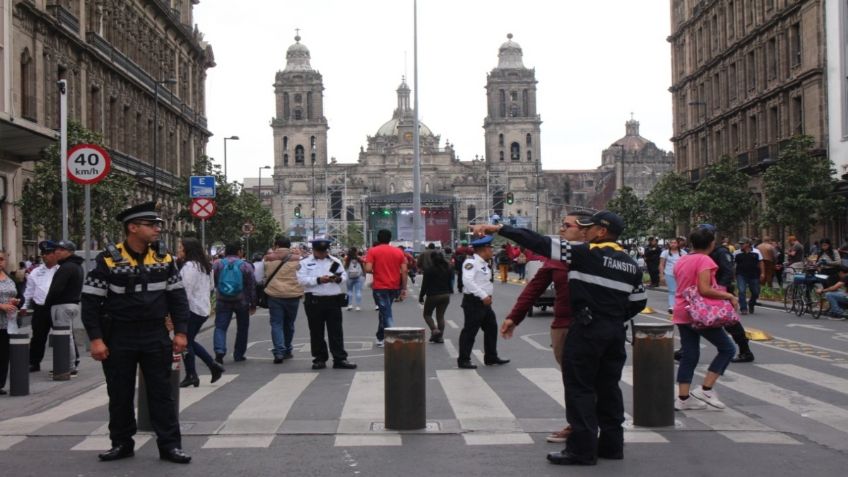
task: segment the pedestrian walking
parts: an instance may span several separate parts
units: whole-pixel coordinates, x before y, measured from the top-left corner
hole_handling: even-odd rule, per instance
[[[23,308],[32,310],[32,337],[30,341],[29,372],[40,372],[40,364],[44,356],[49,332],[52,328],[52,319],[49,308],[44,305],[53,277],[58,269],[56,253],[56,243],[50,240],[40,241],[38,246],[43,262],[29,272],[23,297],[24,301]]]
[[[181,449],[181,433],[170,382],[172,353],[181,353],[186,349],[189,307],[180,274],[171,255],[151,245],[158,241],[163,222],[152,201],[123,210],[116,218],[122,223],[127,240],[97,255],[94,266],[85,279],[82,296],[82,319],[91,342],[91,356],[102,363],[109,396],[109,433],[112,447],[97,457],[102,461],[112,461],[133,456],[136,427],[134,399],[137,367],[141,369],[146,385],[151,423],[156,433],[160,459],[176,463],[190,463],[191,457]],[[166,314],[170,317],[175,332],[172,341],[165,326]]]
[[[330,241],[323,238],[312,240],[313,255],[301,261],[297,274],[298,281],[305,291],[304,306],[309,325],[311,348],[313,359],[312,369],[317,370],[324,369],[331,353],[333,360],[333,369],[355,369],[357,365],[347,360],[348,355],[344,347],[342,319],[342,308],[344,294],[340,284],[346,280],[346,274],[342,262],[329,254]],[[327,343],[324,338],[325,328],[329,344],[329,354]]]
[[[184,359],[185,371],[185,377],[179,387],[199,386],[199,379],[196,369],[196,358],[200,358],[209,369],[211,376],[210,382],[215,384],[226,370],[219,363],[215,362],[210,354],[200,343],[195,340],[202,326],[207,320],[211,311],[211,295],[214,291],[212,280],[212,266],[199,241],[193,238],[183,238],[178,247],[177,255],[183,265],[180,271],[187,297],[189,308],[189,312],[187,332],[187,351]]]
[[[677,373],[678,393],[675,403],[675,410],[695,410],[708,408],[724,409],[725,405],[719,399],[714,387],[718,379],[724,372],[734,356],[736,348],[724,328],[715,328],[697,329],[692,326],[692,319],[687,309],[688,304],[684,298],[682,291],[695,285],[701,297],[709,299],[728,300],[738,309],[739,303],[734,295],[717,287],[716,278],[717,265],[709,255],[715,247],[715,228],[706,224],[694,228],[689,239],[693,248],[692,252],[679,260],[675,266],[674,273],[680,291],[677,295],[673,312],[673,323],[677,326],[681,343],[681,358]],[[704,378],[702,386],[691,389],[691,384],[700,355],[700,337],[705,338],[716,347],[718,353],[712,361]]]
[[[18,304],[20,303],[18,290],[14,282],[5,271],[7,256],[6,252],[0,249],[0,395],[4,395],[8,392],[4,389],[9,369],[10,347],[10,332],[16,332],[17,326],[17,321]]]
[[[463,240],[453,253],[452,262],[456,276],[458,293],[462,294],[464,287],[462,280],[462,269],[464,262],[469,254],[473,254],[473,250],[470,250],[467,245],[467,241]]]
[[[749,313],[753,314],[756,306],[760,291],[759,286],[765,275],[764,266],[764,262],[760,259],[761,255],[753,247],[750,239],[744,238],[739,240],[740,249],[734,258],[736,269],[736,281],[739,294],[738,298],[740,310],[740,314],[745,315]],[[750,299],[746,296],[749,289],[751,294]]]
[[[304,291],[297,278],[297,273],[302,257],[300,250],[291,246],[291,241],[285,237],[278,237],[275,241],[273,250],[265,255],[265,292],[268,297],[268,301],[273,349],[274,363],[279,365],[284,359],[293,359],[293,338],[298,310]]]
[[[681,257],[686,255],[687,252],[679,248],[680,240],[673,238],[667,242],[668,249],[662,251],[660,258],[660,268],[663,272],[664,281],[668,291],[668,311],[671,315],[675,300],[677,285],[673,271],[674,266]]]
[[[225,246],[225,257],[213,263],[213,276],[216,287],[216,307],[215,326],[213,341],[216,362],[223,365],[223,359],[227,353],[227,331],[233,316],[235,314],[237,328],[233,354],[233,361],[238,362],[246,360],[247,341],[249,328],[249,317],[256,312],[257,302],[254,272],[252,265],[241,258],[243,251],[240,243],[236,242]]]
[[[658,287],[660,280],[660,261],[662,252],[662,248],[659,246],[657,238],[653,237],[650,237],[644,252],[644,257],[646,265],[650,278],[650,287]]]
[[[390,230],[380,229],[377,234],[377,244],[369,249],[365,258],[365,272],[373,275],[372,289],[372,295],[378,311],[378,328],[376,334],[376,347],[384,347],[384,329],[394,325],[392,310],[392,304],[397,299],[402,300],[407,296],[408,264],[405,253],[398,248],[389,245],[392,236]]]
[[[770,236],[765,236],[762,242],[756,246],[762,256],[763,268],[764,275],[760,285],[772,287],[774,275],[777,262],[777,251]]]
[[[54,253],[58,266],[54,274],[43,306],[50,310],[52,326],[67,326],[71,330],[70,339],[70,352],[69,363],[73,363],[70,372],[70,376],[77,376],[79,363],[79,353],[73,331],[73,322],[79,320],[81,313],[80,302],[84,279],[83,258],[75,255],[76,245],[70,240],[57,241]]]
[[[617,214],[601,210],[585,220],[579,218],[575,224],[586,228],[585,237],[588,243],[567,241],[561,234],[557,241],[529,230],[509,226],[477,225],[472,228],[476,234],[495,232],[546,257],[569,264],[569,284],[574,320],[567,335],[563,351],[563,378],[565,385],[566,417],[572,428],[563,451],[548,453],[547,460],[556,465],[595,465],[598,458],[623,459],[623,437],[624,407],[619,383],[626,358],[624,323],[644,309],[647,299],[642,282],[642,275],[634,261],[616,241],[625,228],[625,223]]]
[[[419,303],[423,305],[423,317],[431,332],[429,341],[435,343],[444,343],[445,313],[450,301],[450,297],[453,292],[452,283],[453,269],[442,254],[434,251],[430,254],[428,267],[424,270],[419,296]],[[436,311],[436,320],[434,323],[432,315]]]
[[[715,274],[716,283],[725,288],[727,292],[733,294],[737,291],[734,282],[737,277],[734,253],[728,246],[730,244],[724,242],[715,246],[709,256],[715,263],[717,267]],[[737,346],[739,351],[738,355],[730,362],[741,363],[754,361],[754,357],[745,328],[740,320],[725,327],[725,331],[729,334]],[[702,224],[698,226],[716,233],[715,227],[710,224]],[[675,359],[679,360],[682,355],[682,351],[675,354]],[[750,249],[756,255],[760,254],[757,249]],[[741,285],[739,296],[742,296]]]
[[[519,253],[515,259],[515,270],[518,275],[518,279],[523,282],[526,277],[526,264],[528,260],[525,251],[524,247],[519,247]]]
[[[351,247],[347,255],[344,260],[345,268],[348,278],[347,283],[348,311],[355,309],[357,311],[361,311],[362,289],[365,279],[365,266],[360,252],[355,247]]]
[[[568,284],[568,267],[565,263],[545,258],[543,266],[538,270],[522,292],[501,327],[501,335],[507,339],[511,338],[515,329],[523,320],[536,301],[550,285],[554,284],[556,295],[553,309],[554,315],[550,330],[551,345],[557,365],[562,369],[564,346],[569,327],[573,321],[570,292]],[[591,214],[584,212],[574,212],[567,215],[563,220],[560,230],[560,234],[566,241],[585,241],[585,228],[576,224],[579,218],[587,219]],[[566,425],[563,429],[552,433],[546,437],[547,441],[553,443],[564,443],[571,432],[571,427]]]
[[[505,243],[501,249],[498,253],[496,257],[496,262],[498,267],[500,279],[501,283],[506,283],[508,279],[508,274],[511,264],[512,260],[509,253]]]

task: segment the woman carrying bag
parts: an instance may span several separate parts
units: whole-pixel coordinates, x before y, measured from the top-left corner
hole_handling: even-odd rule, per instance
[[[344,267],[348,276],[347,287],[348,303],[347,310],[349,311],[355,308],[356,311],[360,311],[362,296],[361,290],[365,279],[364,266],[361,256],[356,248],[351,247],[344,259]]]

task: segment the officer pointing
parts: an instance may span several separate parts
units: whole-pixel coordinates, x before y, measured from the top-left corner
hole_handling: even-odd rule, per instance
[[[116,246],[110,246],[96,258],[95,266],[85,279],[82,294],[82,318],[91,342],[91,356],[102,363],[109,396],[109,432],[112,448],[98,456],[101,461],[112,461],[133,456],[136,425],[133,402],[137,367],[141,368],[146,383],[151,421],[156,433],[160,459],[178,463],[189,463],[192,458],[181,449],[181,435],[170,383],[172,352],[179,353],[185,350],[189,309],[185,290],[173,257],[159,246],[157,242],[163,223],[152,201],[124,210],[115,218],[123,224],[126,240]],[[165,315],[170,315],[175,333],[172,343],[165,325]]]
[[[563,352],[563,379],[565,384],[566,416],[572,428],[563,451],[551,453],[547,457],[551,463],[561,465],[595,465],[598,458],[623,459],[623,401],[619,383],[626,358],[624,322],[639,313],[645,306],[647,298],[642,285],[642,274],[637,265],[616,241],[625,227],[624,220],[610,211],[601,211],[586,219],[579,219],[576,224],[586,228],[585,235],[589,243],[571,242],[562,237],[556,241],[529,230],[502,225],[479,225],[472,227],[475,234],[496,232],[546,257],[565,262],[569,265],[569,282],[574,321],[567,336]]]

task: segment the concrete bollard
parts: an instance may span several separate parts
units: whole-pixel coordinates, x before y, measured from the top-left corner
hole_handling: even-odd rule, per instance
[[[385,346],[384,361],[385,379],[384,383],[385,393],[385,425],[386,429],[404,430],[422,429],[426,427],[426,349],[425,332],[424,328],[399,327],[385,329]]]
[[[29,349],[30,337],[28,333],[20,333],[9,334],[9,364],[10,368],[9,375],[9,392],[11,396],[24,396],[29,395]]]
[[[53,375],[52,379],[55,381],[65,381],[70,380],[71,362],[70,358],[71,334],[71,327],[67,325],[63,326],[59,326],[54,324],[52,333],[53,335]]]
[[[635,323],[634,328],[633,351],[633,395],[634,403],[633,422],[635,426],[652,427],[674,426],[674,358],[673,324]]]

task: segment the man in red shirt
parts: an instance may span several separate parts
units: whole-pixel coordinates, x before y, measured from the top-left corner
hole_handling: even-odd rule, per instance
[[[384,328],[393,327],[392,304],[396,299],[403,300],[406,296],[408,266],[404,252],[395,247],[390,246],[391,234],[389,230],[382,229],[378,231],[377,237],[378,245],[369,249],[365,258],[365,272],[373,275],[372,294],[379,311],[379,321],[376,336],[378,347],[384,347]]]
[[[563,348],[570,324],[573,320],[570,299],[570,293],[568,283],[568,266],[562,262],[543,258],[544,264],[536,273],[519,296],[515,305],[501,326],[501,333],[504,338],[511,338],[516,326],[521,323],[537,299],[541,296],[551,283],[555,285],[556,295],[554,305],[554,319],[551,325],[551,344],[557,364],[562,367]],[[573,212],[564,218],[561,227],[561,237],[571,241],[585,241],[585,228],[577,224],[578,219],[586,220],[591,214],[584,212]],[[560,431],[552,433],[545,439],[549,442],[556,443],[565,442],[571,430],[570,425]]]

